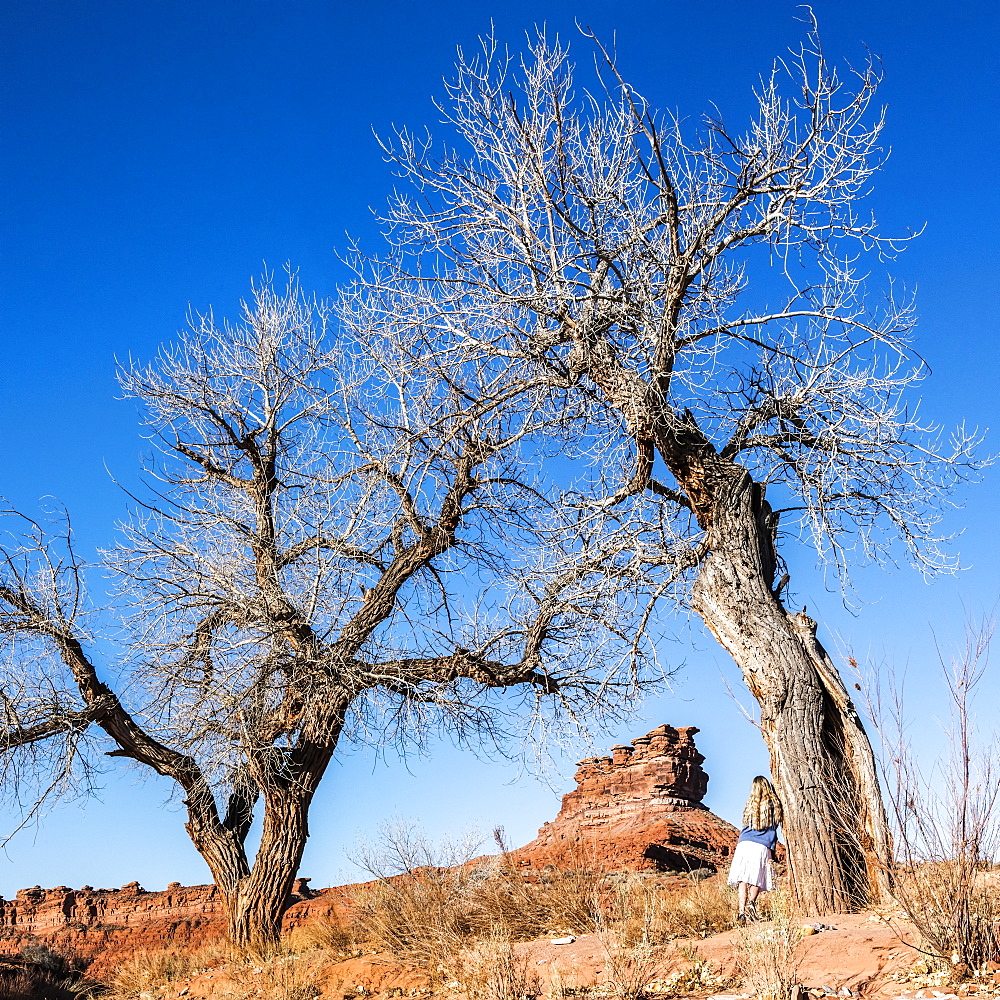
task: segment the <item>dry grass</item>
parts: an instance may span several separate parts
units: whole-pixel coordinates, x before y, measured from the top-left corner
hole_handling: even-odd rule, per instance
[[[893,894],[920,934],[927,957],[952,970],[952,978],[959,981],[990,963],[1000,960],[1000,886],[993,876],[980,870],[970,859],[960,856],[949,860],[916,864],[908,870],[897,872]]]
[[[622,925],[614,925],[609,929],[601,931],[599,937],[605,958],[605,980],[615,995],[622,1000],[641,1000],[646,994],[648,986],[655,975],[657,960],[655,949],[648,939],[631,940],[629,935],[623,933]]]
[[[104,1000],[135,1000],[209,969],[223,966],[234,987],[233,1000],[249,1000],[254,997],[265,997],[269,1000],[312,1000],[320,991],[322,972],[331,959],[331,952],[321,945],[332,933],[329,926],[317,925],[314,935],[292,933],[290,941],[277,952],[240,954],[225,944],[212,944],[191,952],[172,950],[138,952],[118,966],[106,984],[106,992],[100,993]]]
[[[441,971],[451,956],[460,950],[464,942],[473,936],[473,926],[465,897],[466,873],[459,870],[423,870],[364,887],[356,893],[353,926],[354,936],[375,949],[409,957],[434,972]]]
[[[353,934],[337,917],[331,917],[293,928],[283,939],[282,944],[285,951],[292,954],[301,954],[313,951],[321,951],[335,955],[345,955],[353,953],[355,948]]]
[[[192,951],[169,949],[158,951],[141,950],[134,953],[120,964],[106,980],[107,1000],[137,1000],[144,993],[232,960],[233,954],[231,947],[222,943],[213,943]]]
[[[975,699],[988,665],[994,622],[968,623],[964,647],[948,661],[939,653],[950,720],[943,727],[948,746],[929,761],[924,747],[911,744],[903,687],[892,680],[887,693],[876,685],[872,713],[886,763],[888,803],[894,822],[898,864],[893,871],[893,895],[921,938],[921,950],[941,967],[951,970],[951,980],[960,981],[1000,959],[1000,889],[984,871],[1000,856],[1000,762],[995,735],[978,732]]]
[[[618,877],[605,897],[604,913],[606,922],[621,926],[620,936],[632,943],[645,939],[654,944],[664,944],[679,938],[695,937],[702,938],[731,929],[735,924],[735,909],[731,890],[719,880],[693,881],[683,890],[667,885],[658,877],[633,873]]]
[[[546,933],[583,933],[594,929],[598,906],[595,877],[589,872],[576,870],[549,873],[528,881],[503,856],[490,864],[452,869],[422,869],[368,886],[357,892],[353,926],[354,936],[376,948],[413,958],[433,971],[448,964],[448,958],[470,942],[500,933],[511,941],[528,940]]]
[[[276,957],[260,965],[247,964],[234,967],[230,973],[235,989],[232,1000],[250,1000],[254,998],[266,998],[270,1000],[313,1000],[321,992],[323,975],[327,956],[321,952],[314,952],[307,956],[287,955]]]
[[[678,950],[680,955],[686,962],[686,966],[672,973],[664,979],[655,982],[651,991],[659,996],[684,997],[700,994],[715,993],[731,989],[738,982],[730,977],[721,974],[693,947],[685,946]]]
[[[789,897],[781,889],[770,894],[769,921],[748,924],[741,927],[734,943],[734,955],[744,990],[763,1000],[785,1000],[798,980],[798,949],[801,939],[800,921],[796,920]]]
[[[478,940],[459,951],[453,970],[470,1000],[532,1000],[542,994],[542,987],[536,971],[530,967],[526,958],[515,954],[512,948],[510,938],[500,929],[484,938]]]

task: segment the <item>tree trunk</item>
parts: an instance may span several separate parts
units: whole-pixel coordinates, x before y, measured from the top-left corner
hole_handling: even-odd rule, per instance
[[[244,842],[250,823],[249,815],[242,823],[231,826],[219,820],[213,801],[211,809],[196,810],[189,805],[188,834],[208,865],[224,903],[230,941],[241,950],[271,949],[280,941],[282,918],[288,906],[308,835],[308,809],[332,753],[332,748],[307,745],[283,776],[267,775],[261,840],[252,867],[248,863]]]
[[[784,827],[795,894],[800,905],[812,912],[842,912],[860,908],[880,898],[886,889],[891,852],[887,822],[878,785],[873,753],[862,723],[832,662],[815,638],[815,624],[803,615],[790,615],[774,591],[773,516],[760,487],[738,465],[716,494],[709,531],[709,550],[692,591],[692,605],[712,633],[733,656],[761,710],[760,728],[770,753],[772,775],[785,810]]]
[[[283,914],[287,908],[308,835],[307,812],[312,795],[296,786],[270,790],[266,798],[261,841],[252,869],[248,876],[240,881],[227,905],[230,939],[238,948],[267,949],[277,945],[280,939]]]

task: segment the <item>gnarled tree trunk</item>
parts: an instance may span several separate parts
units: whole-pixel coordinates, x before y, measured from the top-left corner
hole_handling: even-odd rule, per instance
[[[229,939],[240,950],[272,948],[280,941],[283,914],[287,909],[308,836],[308,809],[334,750],[335,739],[325,746],[306,741],[291,755],[286,767],[278,775],[270,767],[259,775],[264,785],[261,840],[251,867],[244,845],[252,817],[252,808],[258,793],[247,799],[235,798],[240,807],[221,821],[212,803],[199,811],[197,800],[188,800],[189,819],[187,827],[191,839],[209,867],[224,903]]]
[[[708,550],[692,591],[692,605],[712,633],[733,656],[761,710],[761,730],[770,753],[772,775],[785,808],[784,824],[795,893],[799,903],[812,912],[839,912],[856,909],[880,898],[888,887],[891,853],[888,826],[878,785],[873,752],[860,719],[832,662],[815,638],[815,624],[803,615],[790,614],[775,591],[774,518],[761,489],[741,467],[734,465],[715,497],[708,536]]]

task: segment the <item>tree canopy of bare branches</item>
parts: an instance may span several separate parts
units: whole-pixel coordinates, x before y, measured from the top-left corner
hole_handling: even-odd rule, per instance
[[[429,351],[457,366],[484,360],[507,368],[510,385],[543,380],[564,409],[565,504],[605,527],[617,516],[638,525],[631,556],[661,596],[694,610],[735,659],[762,708],[760,723],[786,810],[786,831],[801,899],[821,911],[854,906],[877,894],[890,849],[869,741],[834,664],[816,639],[816,623],[786,607],[782,544],[796,538],[809,542],[845,585],[852,563],[907,559],[928,576],[956,568],[938,528],[956,485],[976,474],[978,436],[960,429],[947,435],[921,417],[911,391],[928,372],[909,344],[914,308],[889,282],[876,289],[868,279],[906,243],[884,237],[862,204],[882,163],[883,114],[874,103],[882,74],[876,59],[842,72],[826,60],[813,23],[801,48],[776,63],[755,89],[757,111],[745,130],[734,130],[716,113],[695,123],[656,109],[622,78],[614,55],[594,40],[596,67],[589,89],[578,88],[566,46],[539,35],[520,59],[488,38],[475,55],[462,54],[438,108],[445,141],[402,128],[381,143],[402,180],[384,218],[392,250],[377,260],[358,255],[354,299],[381,323],[420,329]]]
[[[373,327],[364,311],[343,307],[334,323],[328,305],[306,298],[294,278],[280,291],[265,276],[233,325],[200,315],[152,364],[123,369],[121,387],[142,406],[154,455],[147,467],[147,489],[100,566],[85,566],[65,522],[43,523],[11,511],[0,576],[0,630],[4,634],[2,759],[6,791],[35,796],[74,786],[100,749],[174,779],[187,809],[187,830],[224,896],[232,937],[241,944],[274,941],[304,847],[310,803],[340,740],[410,744],[442,725],[460,740],[487,739],[502,747],[510,737],[622,710],[657,674],[655,663],[633,653],[630,640],[650,596],[645,576],[617,551],[628,533],[594,532],[569,518],[525,451],[525,441],[549,441],[563,416],[552,412],[548,387],[517,382],[487,359],[455,369],[423,358],[420,330]],[[117,590],[106,602],[84,586],[101,569],[109,572]],[[260,849],[249,858],[245,842],[256,812],[263,819]],[[102,658],[116,642],[118,660]]]

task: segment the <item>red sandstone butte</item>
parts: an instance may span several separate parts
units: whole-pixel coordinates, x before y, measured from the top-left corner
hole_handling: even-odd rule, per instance
[[[564,796],[558,817],[542,827],[536,840],[512,853],[512,858],[529,872],[548,866],[583,866],[606,871],[646,868],[681,871],[723,867],[737,839],[737,830],[710,812],[702,802],[709,781],[693,739],[696,728],[663,725],[625,746],[614,746],[611,756],[587,758],[578,764],[575,789]],[[163,892],[147,892],[135,881],[119,889],[30,888],[18,891],[15,900],[0,900],[0,953],[14,953],[25,943],[35,939],[59,951],[94,960],[91,971],[97,974],[114,966],[123,954],[142,949],[155,950],[175,943],[187,949],[220,937],[224,930],[223,903],[214,885],[184,887],[174,882]],[[297,879],[285,918],[286,928],[349,912],[352,886],[314,892],[307,888],[308,879]]]
[[[702,869],[716,870],[726,864],[739,832],[702,805],[709,778],[701,766],[705,759],[696,749],[693,738],[698,728],[663,725],[625,745],[615,746],[609,757],[591,757],[579,762],[575,777],[577,787],[563,797],[561,810],[555,820],[544,825],[534,841],[511,854],[525,868],[575,863],[603,870],[650,868],[683,871]]]

